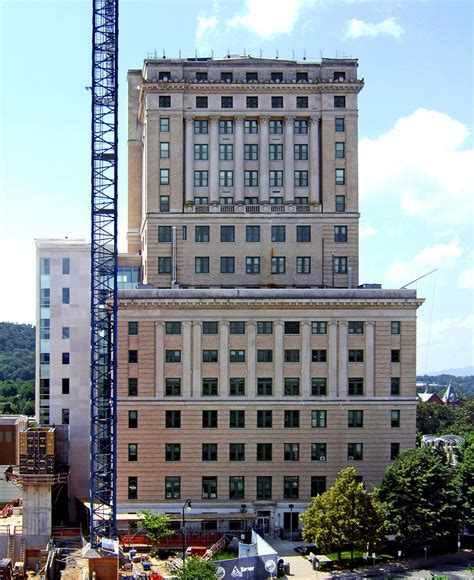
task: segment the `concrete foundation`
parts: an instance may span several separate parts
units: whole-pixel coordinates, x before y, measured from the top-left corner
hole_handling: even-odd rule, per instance
[[[24,486],[23,495],[23,533],[26,540],[28,548],[36,547],[35,537],[41,538],[39,545],[43,547],[51,539],[52,529],[51,488],[51,485],[45,484],[29,484]]]

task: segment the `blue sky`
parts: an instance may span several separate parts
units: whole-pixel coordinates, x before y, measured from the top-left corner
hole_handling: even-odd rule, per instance
[[[126,230],[126,70],[139,67],[148,54],[175,56],[224,56],[228,51],[258,56],[318,60],[322,57],[349,56],[359,59],[359,74],[367,82],[360,96],[361,282],[381,282],[385,288],[397,288],[437,267],[438,271],[414,285],[426,302],[419,312],[418,373],[473,365],[474,291],[473,208],[474,193],[473,110],[473,2],[469,0],[242,0],[176,0],[120,1],[120,228]],[[34,239],[48,237],[88,237],[90,209],[90,93],[84,88],[90,84],[91,0],[0,0],[1,38],[0,66],[2,71],[0,161],[0,239],[4,276],[0,286],[0,320],[34,322]]]

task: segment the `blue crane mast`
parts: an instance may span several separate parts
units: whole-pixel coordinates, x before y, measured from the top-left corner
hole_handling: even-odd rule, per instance
[[[90,460],[90,542],[92,547],[99,546],[103,538],[116,538],[116,420],[117,404],[116,387],[117,257],[117,226],[118,102],[118,0],[93,0],[92,62],[91,189],[91,419]]]

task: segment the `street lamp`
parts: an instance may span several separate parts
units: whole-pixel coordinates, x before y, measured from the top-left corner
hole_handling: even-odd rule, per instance
[[[191,500],[187,499],[184,504],[182,508],[182,556],[183,562],[184,562],[186,555],[186,541],[185,520],[185,510],[191,510],[192,508]]]
[[[292,511],[294,507],[294,504],[289,504],[290,514],[290,541],[293,541],[293,524]]]

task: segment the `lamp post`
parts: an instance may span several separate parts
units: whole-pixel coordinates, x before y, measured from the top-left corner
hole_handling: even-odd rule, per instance
[[[183,562],[184,562],[186,555],[186,541],[185,514],[185,510],[191,510],[192,508],[191,500],[187,499],[184,504],[182,508],[182,556]]]
[[[292,511],[294,507],[294,504],[289,504],[290,514],[290,541],[293,541],[293,524]]]

